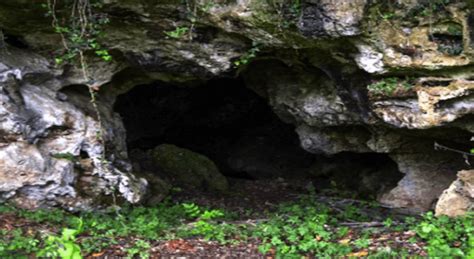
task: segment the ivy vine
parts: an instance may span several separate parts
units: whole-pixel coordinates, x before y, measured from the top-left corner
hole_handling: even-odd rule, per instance
[[[58,0],[47,0],[42,6],[47,10],[46,16],[51,17],[52,27],[55,33],[59,34],[61,38],[63,49],[61,54],[55,57],[56,64],[59,65],[66,63],[79,63],[83,78],[88,88],[92,105],[100,126],[96,136],[98,142],[102,144],[103,148],[101,159],[102,169],[108,171],[108,163],[106,156],[103,122],[102,117],[97,104],[97,92],[100,88],[100,85],[96,85],[93,77],[89,74],[88,65],[85,53],[91,51],[103,60],[108,62],[112,60],[112,57],[107,49],[100,45],[98,38],[103,34],[102,27],[110,21],[106,14],[93,11],[103,7],[102,0],[70,0],[62,2]]]

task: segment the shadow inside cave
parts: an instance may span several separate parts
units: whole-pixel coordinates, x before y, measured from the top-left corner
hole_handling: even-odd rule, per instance
[[[237,178],[250,180],[261,179],[298,179],[312,182],[317,190],[332,190],[354,192],[354,196],[373,197],[394,187],[403,175],[399,172],[396,164],[385,154],[361,154],[346,152],[334,156],[314,155],[302,149],[294,125],[283,122],[273,111],[267,100],[245,87],[244,80],[225,78],[211,80],[200,84],[188,85],[179,85],[162,82],[136,86],[128,92],[119,96],[115,104],[115,111],[121,115],[127,134],[127,142],[129,154],[135,172],[144,171],[159,171],[159,166],[153,163],[146,152],[162,144],[172,144],[206,156],[216,164],[222,174],[229,178]]]

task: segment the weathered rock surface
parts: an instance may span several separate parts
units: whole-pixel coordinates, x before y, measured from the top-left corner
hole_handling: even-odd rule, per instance
[[[69,208],[91,208],[100,195],[106,195],[115,190],[130,202],[136,202],[146,190],[146,182],[136,178],[127,171],[122,171],[115,167],[103,164],[103,146],[96,137],[101,126],[96,119],[71,103],[59,100],[57,90],[63,85],[71,84],[66,80],[61,81],[59,71],[51,69],[47,60],[32,53],[28,55],[13,49],[8,49],[1,53],[0,74],[1,99],[2,103],[1,109],[0,186],[0,200],[4,201],[8,199],[20,206],[28,208],[47,206],[63,206]],[[86,193],[84,197],[79,197],[78,192]],[[113,131],[105,138],[112,137]],[[81,185],[88,186],[82,190]],[[76,88],[82,87],[76,84]],[[82,103],[87,106],[87,102]]]
[[[438,202],[436,206],[436,215],[440,215],[455,216],[463,215],[468,212],[472,212],[474,209],[474,170],[467,170],[458,172],[458,178],[452,183],[448,189],[446,189],[440,197]]]
[[[113,62],[103,62],[86,51],[91,80],[101,88],[98,94],[98,107],[102,120],[98,120],[96,112],[90,104],[87,85],[92,81],[82,79],[80,70],[71,66],[54,66],[52,53],[59,54],[62,44],[43,8],[28,1],[3,0],[0,4],[0,119],[0,201],[12,201],[24,207],[59,206],[67,208],[86,208],[114,192],[133,204],[142,201],[148,189],[146,182],[133,174],[126,145],[126,133],[120,117],[114,111],[115,98],[136,86],[158,80],[178,85],[189,85],[218,77],[241,76],[247,86],[266,99],[278,116],[284,121],[295,125],[303,148],[310,153],[332,155],[344,152],[388,154],[405,175],[396,188],[384,194],[379,200],[393,207],[407,207],[418,211],[430,209],[444,190],[455,180],[456,171],[469,168],[460,154],[434,150],[434,142],[465,151],[469,150],[474,129],[474,74],[472,70],[474,53],[474,28],[471,1],[451,1],[447,4],[431,4],[427,1],[396,1],[391,4],[385,1],[301,1],[301,5],[283,1],[259,1],[255,0],[221,1],[167,1],[106,0],[100,9],[93,10],[110,20],[98,40],[114,57]],[[393,77],[411,82],[403,87],[385,84],[378,94],[367,86]],[[186,33],[174,37],[168,36],[179,28],[186,28]],[[105,129],[102,144],[96,134],[101,128]]]

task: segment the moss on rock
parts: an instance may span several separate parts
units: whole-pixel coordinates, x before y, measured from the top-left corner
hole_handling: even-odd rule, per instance
[[[162,172],[174,179],[177,183],[193,187],[199,187],[213,191],[226,191],[228,188],[228,183],[226,178],[221,174],[213,161],[202,155],[189,150],[168,144],[162,144],[151,151],[151,157],[159,166],[161,168]]]

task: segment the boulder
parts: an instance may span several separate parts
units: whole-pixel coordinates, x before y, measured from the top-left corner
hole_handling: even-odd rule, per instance
[[[190,150],[178,147],[174,145],[167,144],[163,144],[150,151],[151,157],[160,169],[161,173],[167,177],[171,178],[173,183],[174,182],[179,185],[183,185],[187,187],[200,188],[207,190],[222,192],[226,191],[229,186],[227,180],[219,171],[215,163],[203,155],[194,152]]]
[[[436,211],[435,209],[436,216],[445,215],[453,217],[465,215],[466,213],[474,211],[474,170],[462,170],[457,175],[458,178],[443,192],[438,201],[436,205]]]

